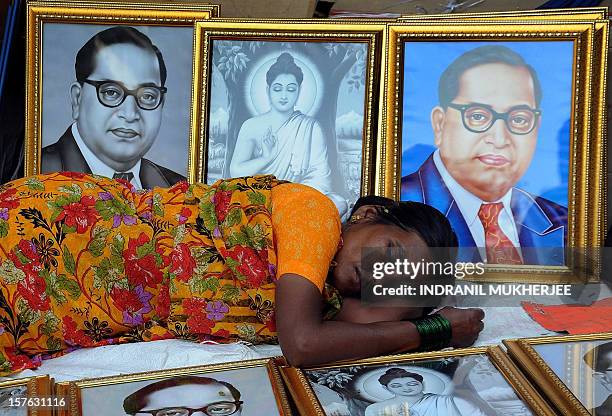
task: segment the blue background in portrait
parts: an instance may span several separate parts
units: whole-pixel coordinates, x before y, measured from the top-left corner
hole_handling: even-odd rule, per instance
[[[528,42],[406,42],[404,48],[403,121],[401,134],[402,140],[401,176],[415,172],[435,149],[433,133],[430,121],[430,112],[438,103],[438,83],[440,76],[450,63],[465,52],[483,45],[492,44],[505,46],[519,53],[537,72],[542,88],[542,117],[536,149],[530,167],[516,186],[534,194],[542,196],[564,206],[568,207],[568,178],[571,104],[572,96],[573,52],[573,41],[532,41]]]

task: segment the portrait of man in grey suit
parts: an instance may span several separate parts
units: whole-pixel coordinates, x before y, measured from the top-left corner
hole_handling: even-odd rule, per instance
[[[165,102],[167,70],[162,53],[149,37],[136,28],[125,26],[115,26],[98,32],[79,49],[74,62],[75,80],[70,84],[69,91],[71,114],[73,121],[57,141],[42,148],[41,157],[41,173],[61,171],[75,171],[128,180],[137,188],[168,187],[186,177],[145,157],[159,136]],[[189,156],[185,151],[184,160]]]

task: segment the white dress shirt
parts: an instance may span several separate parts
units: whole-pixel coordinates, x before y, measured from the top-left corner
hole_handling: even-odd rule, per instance
[[[476,245],[479,248],[486,247],[484,227],[478,216],[479,209],[483,203],[491,203],[500,202],[504,205],[498,217],[498,223],[502,231],[509,239],[516,248],[520,248],[517,229],[511,209],[512,188],[499,200],[491,202],[485,202],[468,191],[464,188],[453,178],[445,167],[437,149],[433,155],[433,159],[434,163],[451,194],[469,228]]]
[[[71,127],[71,131],[77,145],[93,174],[113,178],[113,176],[117,171],[107,165],[99,159],[85,143],[82,138],[75,123],[73,123]],[[141,164],[141,160],[137,160],[139,161],[130,169],[124,172],[133,172],[133,179],[130,181],[132,185],[138,189],[142,189],[142,185],[140,181],[140,176],[139,176]]]

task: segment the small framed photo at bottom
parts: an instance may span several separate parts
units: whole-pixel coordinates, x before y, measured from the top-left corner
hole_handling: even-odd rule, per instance
[[[612,413],[612,332],[595,334],[529,338],[514,340],[505,340],[509,355],[530,378],[535,386],[547,396],[561,414],[581,416],[604,416]]]
[[[53,413],[53,409],[65,406],[67,403],[51,395],[51,379],[46,375],[4,381],[0,381],[0,415],[7,416],[51,416]]]
[[[254,416],[259,415],[290,416],[291,412],[279,372],[269,359],[252,360],[124,375],[60,383],[57,384],[56,395],[74,398],[69,408],[58,415],[65,416],[130,415],[141,416],[180,416],[193,414]]]
[[[301,414],[330,416],[339,414],[355,416],[404,415],[434,416],[439,415],[451,416],[510,415],[556,415],[531,386],[499,347],[476,348],[430,353],[406,354],[340,363],[324,367],[301,369],[281,366],[281,371]]]

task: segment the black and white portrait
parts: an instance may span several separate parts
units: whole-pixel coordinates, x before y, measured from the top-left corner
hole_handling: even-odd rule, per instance
[[[0,415],[7,416],[28,416],[28,411],[27,406],[18,406],[19,400],[23,400],[27,398],[27,385],[20,385],[18,386],[13,386],[0,388]]]
[[[249,368],[196,374],[187,374],[142,381],[124,382],[120,384],[108,384],[80,389],[82,416],[113,415],[163,416],[212,415],[239,415],[243,416],[276,415],[280,414],[271,384],[265,366]]]
[[[450,358],[413,362],[402,362],[377,365],[340,367],[332,369],[305,371],[310,383],[327,416],[437,416],[441,415],[450,416],[522,416],[533,415],[526,404],[519,398],[500,372],[494,366],[486,355],[477,354],[458,358]]]
[[[598,340],[580,341],[533,345],[532,346],[544,361],[561,381],[593,416],[603,416],[612,414],[612,340]]]
[[[321,42],[287,42],[252,40],[214,40],[212,46],[212,71],[210,91],[207,168],[207,184],[221,178],[273,173],[279,179],[305,184],[317,189],[332,199],[342,214],[347,213],[349,206],[360,196],[366,84],[367,43]]]
[[[188,174],[192,68],[193,29],[189,27],[126,26],[45,23],[43,27],[42,71],[41,153],[40,172],[73,171],[126,179],[138,188],[166,187],[186,178]]]

